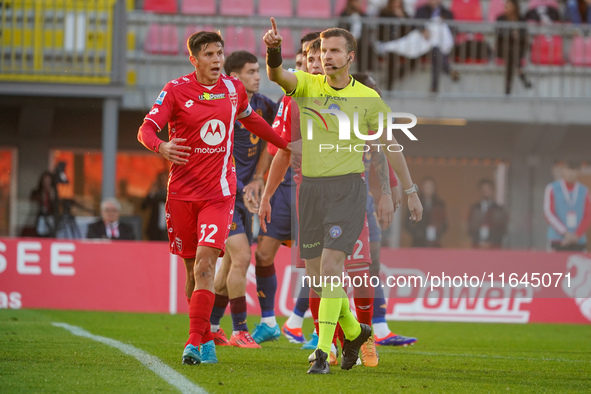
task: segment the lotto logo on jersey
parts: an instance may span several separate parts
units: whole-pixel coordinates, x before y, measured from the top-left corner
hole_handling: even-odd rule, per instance
[[[199,100],[206,100],[204,101],[215,100],[224,99],[225,97],[225,93],[217,94],[213,94],[206,92],[199,96]]]
[[[201,139],[207,144],[211,146],[215,146],[220,144],[224,139],[226,135],[226,128],[223,122],[217,119],[213,119],[205,123],[202,127],[200,133]]]
[[[162,105],[163,102],[166,95],[167,95],[167,91],[162,90],[155,102],[155,104],[160,105]]]

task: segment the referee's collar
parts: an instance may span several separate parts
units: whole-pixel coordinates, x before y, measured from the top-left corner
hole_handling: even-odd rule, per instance
[[[352,76],[350,73],[349,76],[351,79],[349,83],[346,87],[342,88],[336,89],[329,84],[328,83],[327,77],[325,74],[324,83],[325,83],[334,90],[337,91],[339,91],[349,86],[355,87],[354,86],[356,82],[356,81]]]

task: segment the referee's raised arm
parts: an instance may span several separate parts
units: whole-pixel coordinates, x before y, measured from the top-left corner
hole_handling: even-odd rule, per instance
[[[272,28],[264,35],[263,39],[267,47],[267,57],[266,61],[267,65],[267,73],[270,80],[278,84],[287,92],[293,92],[297,85],[297,77],[292,73],[282,68],[281,43],[283,39],[279,33],[276,23],[273,17],[270,17]]]

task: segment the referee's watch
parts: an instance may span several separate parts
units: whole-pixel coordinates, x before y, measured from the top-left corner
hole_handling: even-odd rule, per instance
[[[407,195],[409,195],[413,193],[417,193],[419,190],[418,186],[415,184],[413,184],[410,189],[405,189],[404,192]]]

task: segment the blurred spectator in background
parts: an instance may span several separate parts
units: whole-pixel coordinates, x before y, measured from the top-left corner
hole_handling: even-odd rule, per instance
[[[403,66],[403,62],[411,62],[406,66],[409,68],[417,62],[413,59],[407,59],[395,53],[388,53],[387,58],[387,66],[388,70],[387,81],[387,90],[392,90],[395,80],[402,78],[405,70]],[[408,25],[392,24],[385,24],[381,23],[378,28],[378,40],[384,42],[395,40],[400,38],[409,33],[412,27]],[[387,5],[379,11],[379,17],[395,19],[410,18],[404,9],[402,0],[388,0]]]
[[[566,0],[566,11],[567,19],[574,24],[591,24],[591,0]]]
[[[431,85],[431,92],[438,92],[439,84],[439,78],[442,71],[446,74],[450,75],[453,81],[459,80],[459,72],[451,70],[449,59],[449,50],[439,45],[433,47],[432,52]],[[416,19],[425,19],[437,22],[454,19],[453,13],[442,5],[440,0],[429,0],[427,4],[417,9],[415,16]],[[429,29],[425,29],[423,33],[431,35],[438,30]],[[442,34],[440,35],[443,37],[446,35]],[[444,26],[448,29],[447,25]],[[431,37],[425,37],[428,39]]]
[[[50,237],[55,235],[58,210],[58,195],[53,173],[46,171],[42,173],[37,186],[32,192],[30,197],[31,201],[37,204],[37,211],[35,219],[35,228],[34,233],[21,234],[24,236],[29,236]]]
[[[117,199],[113,198],[107,198],[101,202],[101,220],[93,223],[88,226],[87,235],[86,237],[90,239],[97,239],[132,240],[136,240],[133,229],[129,224],[119,223],[121,207]]]
[[[129,194],[128,187],[129,184],[127,179],[121,179],[119,182],[117,197],[121,207],[121,215],[127,216],[135,214],[135,206],[133,202],[133,197]]]
[[[372,69],[374,57],[373,46],[370,41],[371,37],[369,33],[369,26],[364,27],[361,18],[365,16],[362,0],[347,0],[345,8],[339,15],[341,19],[338,27],[348,30],[353,35],[357,41],[357,52],[356,50],[358,65],[357,69],[362,72]]]
[[[555,22],[559,22],[561,18],[558,9],[550,5],[540,5],[536,7],[531,9],[526,12],[525,19],[527,21],[536,22],[544,24],[549,25]]]
[[[553,251],[586,251],[586,233],[591,223],[591,202],[588,188],[578,181],[579,163],[570,162],[561,167],[561,178],[547,185],[544,196],[544,215],[549,224],[547,235],[549,246]]]
[[[168,241],[168,237],[166,223],[166,213],[165,206],[167,193],[168,173],[166,172],[161,172],[157,177],[148,195],[143,201],[141,206],[142,210],[149,209],[149,217],[146,231],[146,235],[149,240],[157,241],[156,240]]]
[[[486,179],[480,181],[479,188],[481,195],[481,200],[472,206],[469,214],[468,223],[468,232],[472,240],[473,247],[478,248],[491,249],[500,248],[506,231],[507,223],[507,215],[504,209],[494,201],[494,186],[492,181]]]
[[[409,221],[404,221],[404,227],[410,234],[412,238],[412,247],[441,247],[441,238],[447,229],[446,211],[445,204],[438,196],[436,190],[436,184],[433,178],[427,177],[421,183],[419,190],[419,196],[424,208],[422,221],[417,223],[413,223]]]
[[[510,26],[502,23],[496,27],[496,52],[497,58],[505,62],[505,94],[510,95],[512,84],[514,69],[517,69],[519,77],[523,84],[527,88],[531,88],[531,83],[527,78],[523,69],[526,48],[528,42],[527,31],[527,27]],[[505,3],[505,12],[497,18],[497,22],[522,22],[525,20],[521,17],[518,0],[507,0]]]

